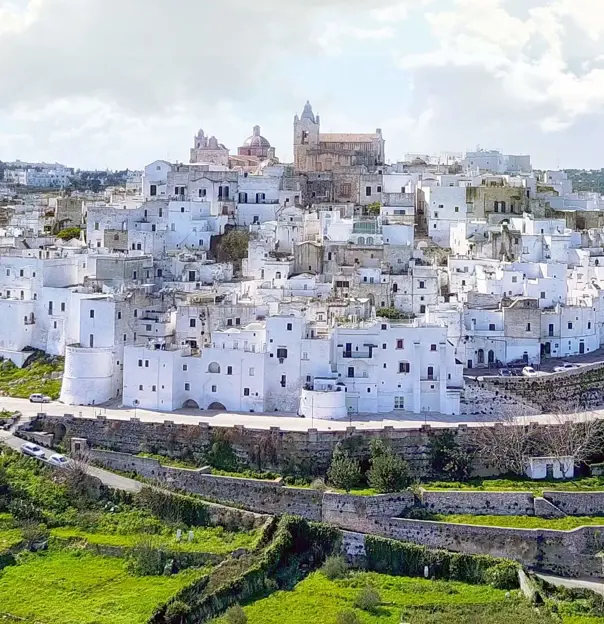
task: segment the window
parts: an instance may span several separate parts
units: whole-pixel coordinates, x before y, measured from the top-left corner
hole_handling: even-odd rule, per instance
[[[383,350],[387,349],[387,344],[385,343],[382,344],[382,348]]]
[[[434,378],[434,369],[431,365],[427,370],[427,376],[428,380],[433,380]]]
[[[250,396],[250,389],[248,388],[244,388],[244,396]]]
[[[517,276],[512,276],[512,283],[517,283]]]
[[[199,197],[206,197],[207,192],[206,189],[199,189],[198,192]]]
[[[135,308],[133,314],[134,318],[137,318],[138,314],[137,308],[136,310]]]
[[[118,311],[117,315],[117,319],[121,321],[122,315],[121,311]],[[63,303],[62,305],[64,305]]]
[[[381,330],[383,331],[387,330],[387,324],[382,324],[381,326]]]
[[[379,186],[378,184],[376,191],[378,192],[376,193],[381,193],[382,191],[382,186]]]
[[[152,184],[151,186],[150,184],[150,195],[152,196],[156,196],[157,194],[157,185]]]
[[[540,294],[540,298],[543,299],[547,298],[546,297],[546,295],[545,291],[542,291]]]
[[[145,325],[146,329],[147,332],[152,331],[152,326],[151,324],[147,324]]]
[[[208,368],[208,372],[214,374],[219,374],[221,371],[220,365],[216,362],[213,362],[209,364]]]
[[[229,326],[229,327],[233,325],[233,319],[227,319],[227,326]]]
[[[491,323],[490,325],[489,323],[489,331],[495,331],[495,324]]]
[[[241,324],[241,320],[240,318],[236,318],[235,321],[235,325],[239,325]]]
[[[89,313],[90,318],[93,319],[95,318],[95,312],[94,310],[90,310]]]
[[[367,388],[367,393],[370,393],[371,392],[371,388]]]
[[[95,335],[91,334],[89,336],[89,348],[94,348],[94,336]]]
[[[184,386],[185,391],[190,391],[190,383],[185,383]]]
[[[588,322],[587,329],[590,330],[591,328],[591,322]]]
[[[55,320],[53,324],[54,329],[57,329],[57,323]],[[26,319],[27,321],[27,316]]]
[[[20,271],[20,277],[23,277],[24,275],[24,271],[22,268]]]
[[[402,339],[398,339],[396,342],[396,348],[399,349],[404,349],[404,340]]]
[[[60,305],[60,308],[61,312],[65,312],[65,304],[63,301]]]
[[[529,332],[531,331],[531,323],[527,323],[526,326],[526,331]]]
[[[420,305],[420,313],[423,314],[426,312],[426,306],[424,305]]]
[[[183,365],[182,369],[185,373],[188,369],[188,365],[184,364],[186,365]]]
[[[433,352],[437,351],[437,345],[435,344],[431,344],[431,351]]]
[[[282,388],[285,388],[286,386],[286,375],[282,375],[281,378],[280,384]]]
[[[399,362],[399,374],[408,374],[410,371],[410,363],[408,362]]]
[[[425,281],[419,281],[419,289],[425,289]]]
[[[255,375],[255,369],[252,367],[250,367],[248,373],[250,377]]]
[[[152,385],[152,392],[156,392],[156,386],[154,385]]]
[[[456,206],[454,209],[455,214],[456,213],[459,213],[459,207]]]
[[[286,359],[287,357],[287,349],[285,348],[278,348],[277,351],[277,358],[282,359]]]
[[[180,210],[181,213],[184,213],[185,211],[185,209],[183,205]]]
[[[138,366],[141,367],[143,366],[143,362],[142,359],[139,359],[138,362]]]
[[[355,374],[355,372],[354,367],[348,367],[347,372],[347,377],[350,378],[354,378]]]
[[[189,320],[189,324],[190,328],[195,328],[196,326],[196,319],[192,318],[190,319]]]
[[[568,322],[568,329],[571,330],[573,329],[573,326],[572,322]]]
[[[149,366],[149,360],[145,360],[144,364],[147,369]]]
[[[216,385],[212,385],[211,387],[211,391],[212,393],[216,393],[217,391],[217,387]]]
[[[372,187],[370,186],[366,186],[365,193],[367,197],[371,196],[372,194]]]
[[[139,385],[139,391],[143,391],[143,385]]]
[[[438,212],[434,212],[434,218],[438,218]]]
[[[234,373],[233,372],[232,366],[227,366],[227,372],[226,374],[230,376]]]
[[[292,323],[287,323],[287,331],[292,331],[293,326]]]
[[[163,277],[163,271],[162,269],[158,269],[157,272],[157,277]]]
[[[394,409],[397,410],[404,410],[404,397],[400,396],[395,396],[394,399]]]
[[[97,232],[99,229],[99,224],[100,226],[99,222],[95,222],[94,224],[94,228]]]

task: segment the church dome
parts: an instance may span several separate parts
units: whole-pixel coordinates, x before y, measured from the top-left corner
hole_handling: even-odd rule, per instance
[[[246,147],[267,148],[271,148],[270,142],[264,137],[260,135],[260,126],[255,126],[253,130],[253,135],[247,138],[242,146]]]

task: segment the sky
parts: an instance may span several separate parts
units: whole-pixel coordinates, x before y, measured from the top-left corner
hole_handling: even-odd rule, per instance
[[[382,127],[388,161],[395,162],[408,153],[462,152],[479,146],[512,154],[531,154],[535,168],[601,168],[604,164],[600,142],[604,136],[604,0],[253,0],[0,0],[0,160],[55,161],[79,168],[139,169],[156,159],[187,162],[194,135],[200,127],[235,152],[258,123],[283,162],[292,160],[293,117],[310,100],[325,132],[370,132]]]

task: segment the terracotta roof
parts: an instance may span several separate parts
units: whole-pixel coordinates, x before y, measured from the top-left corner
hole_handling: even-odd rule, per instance
[[[326,133],[328,134],[321,133],[319,136],[319,142],[345,142],[349,143],[370,142],[379,137],[375,134],[366,134]]]

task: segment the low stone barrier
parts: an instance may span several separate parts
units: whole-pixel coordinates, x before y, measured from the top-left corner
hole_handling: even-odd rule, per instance
[[[430,512],[440,514],[504,515],[535,515],[534,497],[531,492],[452,491],[438,491],[421,489],[419,497],[424,508]]]

